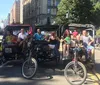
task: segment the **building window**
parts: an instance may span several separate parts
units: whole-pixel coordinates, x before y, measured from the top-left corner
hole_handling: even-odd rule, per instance
[[[51,9],[51,13],[52,15],[56,15],[56,9]]]
[[[53,6],[56,6],[56,0],[53,0]]]
[[[48,4],[47,2],[48,6],[51,6],[51,0],[48,0]]]
[[[50,14],[51,13],[51,9],[49,7],[48,9],[48,13]]]
[[[56,0],[56,5],[57,7],[60,2],[60,0]]]

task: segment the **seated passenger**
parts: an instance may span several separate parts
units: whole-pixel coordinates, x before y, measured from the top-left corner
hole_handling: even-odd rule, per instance
[[[77,40],[77,44],[80,43],[80,35],[77,31],[76,29],[75,29],[71,36],[71,47],[75,47],[76,43]]]
[[[75,29],[73,33],[72,32],[73,38],[76,38],[78,34],[77,29]]]
[[[12,37],[13,37],[11,33],[9,32],[11,31],[7,31],[7,36],[5,38],[5,43],[10,44],[12,43]]]
[[[27,38],[27,36],[24,30],[25,29],[21,29],[21,31],[18,35],[18,39],[19,38],[23,40]]]
[[[69,29],[68,31],[67,29],[64,33],[64,37],[63,50],[63,55],[64,57],[63,58],[64,60],[68,58],[69,54],[69,50],[71,42],[70,33]]]
[[[21,29],[21,31],[18,35],[18,40],[17,41],[20,51],[23,51],[24,45],[24,41],[27,37],[26,33],[25,33],[24,29]]]
[[[58,49],[59,49],[60,42],[58,38],[59,37],[57,37],[55,32],[52,32],[50,37],[49,40],[50,44],[49,45],[50,48],[54,49],[55,55],[58,57],[60,57],[60,54]]]
[[[55,32],[52,32],[50,38],[49,37],[50,44],[55,45],[56,45],[57,49],[59,49],[60,42],[58,37],[57,37]]]
[[[12,43],[16,44],[17,42],[17,37],[18,36],[14,35],[12,37]]]
[[[33,38],[36,40],[44,40],[44,36],[41,34],[41,30],[39,29],[37,29],[37,33],[34,34]]]
[[[93,58],[94,52],[94,47],[91,45],[94,43],[94,39],[90,36],[88,35],[86,30],[83,30],[82,35],[80,38],[80,40],[84,41],[83,42],[83,45],[87,51],[87,52],[86,58],[90,58],[89,57]]]

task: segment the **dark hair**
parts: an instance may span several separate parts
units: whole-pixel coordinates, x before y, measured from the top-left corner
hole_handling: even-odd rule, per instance
[[[53,36],[57,33],[54,32],[52,32],[51,35]]]
[[[70,36],[70,32],[69,29],[66,29],[63,36],[64,36],[65,39],[66,36]]]

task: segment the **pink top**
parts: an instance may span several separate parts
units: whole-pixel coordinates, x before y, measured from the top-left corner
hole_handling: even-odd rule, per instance
[[[72,33],[75,38],[78,34],[78,32],[76,31]]]

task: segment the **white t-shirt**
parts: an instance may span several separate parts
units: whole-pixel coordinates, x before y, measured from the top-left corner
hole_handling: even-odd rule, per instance
[[[20,33],[19,32],[18,38],[24,39],[28,36],[24,33],[25,34]]]
[[[89,42],[93,39],[92,38],[91,36],[81,36],[81,41],[82,39],[84,44],[85,42],[88,46]]]

